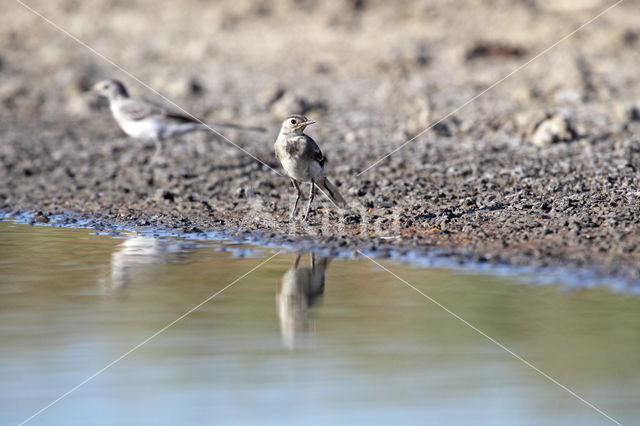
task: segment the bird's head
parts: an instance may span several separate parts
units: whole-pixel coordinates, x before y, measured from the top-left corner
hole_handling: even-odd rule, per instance
[[[110,100],[121,98],[128,98],[129,96],[124,84],[117,80],[104,80],[97,83],[92,87],[93,91],[94,91]]]
[[[283,121],[282,128],[282,132],[286,134],[302,134],[305,128],[310,125],[315,123],[315,121],[309,119],[302,115],[293,114]]]

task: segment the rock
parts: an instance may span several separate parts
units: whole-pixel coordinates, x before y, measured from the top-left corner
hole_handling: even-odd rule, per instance
[[[289,92],[285,92],[282,96],[272,103],[271,108],[272,113],[279,118],[286,117],[291,114],[306,114],[310,112],[319,110],[322,111],[326,110],[326,105],[321,101],[311,101],[307,99]]]
[[[171,203],[173,203],[174,202],[176,198],[176,194],[170,191],[165,189],[160,188],[156,190],[155,195],[155,200],[160,201],[167,201]]]
[[[559,142],[568,142],[574,140],[577,135],[574,129],[572,128],[568,119],[560,115],[555,115],[544,120],[537,125],[530,139],[531,143],[539,147],[544,147]]]
[[[513,115],[513,119],[508,121],[514,123],[522,138],[526,139],[530,139],[539,124],[550,116],[544,111],[539,109],[534,109],[530,110],[526,110],[518,112]]]
[[[470,61],[475,59],[494,58],[519,58],[523,56],[527,53],[526,49],[519,46],[496,42],[478,42],[466,51],[465,56],[465,60]]]
[[[437,122],[432,127],[433,132],[439,136],[446,137],[451,137],[454,133],[459,124],[458,120],[454,117],[449,117],[443,121]]]
[[[239,187],[235,190],[234,195],[234,197],[237,199],[241,199],[245,198],[246,194],[246,189],[243,187]]]
[[[342,223],[349,224],[354,224],[361,223],[362,219],[360,215],[348,213],[349,214],[344,214],[340,219],[341,224]]]
[[[405,135],[409,135],[411,137],[416,135],[428,128],[432,120],[432,107],[430,99],[427,95],[422,95],[417,98],[413,104],[411,109],[407,115],[408,119],[406,125],[406,130]]]
[[[633,29],[627,29],[622,35],[621,40],[622,38],[622,44],[627,47],[635,47],[640,39],[640,32],[632,30]]]
[[[205,87],[198,77],[194,76],[183,78],[175,78],[167,79],[167,83],[162,86],[164,91],[172,97],[179,98],[183,98],[202,95],[205,91]]]
[[[50,221],[50,219],[48,215],[40,211],[38,211],[34,216],[32,219],[32,222],[35,223],[49,223]]]
[[[640,121],[640,103],[636,103],[632,104],[628,104],[618,105],[615,109],[614,113],[615,113],[617,119],[624,124],[627,124],[633,122]]]
[[[519,103],[524,104],[530,102],[538,96],[538,95],[534,89],[528,86],[518,86],[512,91],[511,95],[513,100]]]

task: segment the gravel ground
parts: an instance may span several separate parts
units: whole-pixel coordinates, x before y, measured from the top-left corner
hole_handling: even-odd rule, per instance
[[[385,255],[391,249],[444,253],[465,260],[523,265],[586,267],[610,276],[640,281],[639,183],[640,151],[640,4],[627,0],[499,84],[492,85],[614,2],[605,1],[479,0],[461,2],[357,0],[320,3],[309,1],[149,1],[113,2],[104,0],[47,2],[40,0],[28,4],[188,111],[213,121],[227,120],[269,127],[267,135],[223,131],[224,135],[282,174],[272,152],[280,121],[290,113],[302,113],[319,122],[307,130],[327,155],[329,174],[351,204],[347,211],[338,211],[322,199],[308,223],[284,223],[294,196],[288,179],[276,173],[214,134],[200,133],[172,140],[165,165],[148,163],[154,148],[126,137],[114,124],[105,103],[86,91],[101,78],[121,78],[135,95],[159,102],[159,97],[16,3],[7,1],[0,19],[0,209],[6,212],[36,211],[35,221],[46,222],[52,213],[71,212],[68,218],[92,217],[100,227],[118,224],[166,227],[186,232],[217,230],[233,235],[251,234],[267,242],[346,249],[358,247]],[[448,114],[446,119],[364,173],[368,166]],[[459,110],[470,99],[489,88],[486,93]]]

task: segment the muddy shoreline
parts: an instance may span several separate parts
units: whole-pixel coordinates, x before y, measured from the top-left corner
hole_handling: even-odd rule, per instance
[[[47,223],[51,215],[66,213],[70,221],[91,220],[94,227],[158,227],[188,234],[211,231],[290,247],[364,251],[382,256],[409,251],[477,263],[589,269],[604,277],[616,277],[633,283],[640,281],[640,74],[640,33],[636,4],[622,4],[607,15],[363,174],[363,170],[492,84],[598,12],[606,2],[554,2],[472,2],[463,15],[445,2],[405,2],[402,11],[386,2],[348,2],[314,6],[301,1],[298,11],[284,4],[258,7],[256,2],[246,1],[187,6],[167,3],[153,20],[144,14],[144,1],[133,7],[97,1],[80,11],[33,2],[43,13],[194,114],[215,121],[240,121],[270,128],[265,136],[230,131],[221,133],[282,174],[273,154],[273,144],[283,115],[302,112],[319,123],[307,130],[327,155],[329,174],[351,206],[348,211],[338,211],[321,198],[308,223],[284,223],[294,196],[289,181],[216,136],[202,133],[171,141],[165,164],[149,164],[152,147],[125,137],[115,125],[104,104],[86,91],[94,81],[111,77],[123,79],[135,96],[159,99],[16,4],[2,17],[0,61],[0,209],[8,214],[39,212],[33,220]],[[105,7],[110,11],[96,24],[94,19]],[[179,33],[184,44],[173,43]]]
[[[334,244],[311,238],[284,238],[272,232],[237,230],[231,230],[225,226],[214,227],[206,231],[190,226],[180,228],[156,217],[142,217],[137,220],[120,219],[103,215],[68,211],[63,213],[49,213],[41,211],[18,211],[8,212],[0,210],[0,220],[35,226],[48,226],[87,229],[114,235],[130,232],[161,238],[176,238],[190,241],[211,240],[247,244],[289,252],[305,253],[310,251],[319,252],[332,257],[358,257],[367,256],[423,267],[459,268],[463,270],[484,273],[516,276],[525,283],[542,284],[563,283],[567,288],[578,289],[593,287],[608,287],[614,290],[624,292],[635,292],[640,290],[640,280],[622,270],[608,270],[600,265],[574,264],[558,262],[553,264],[538,260],[520,263],[496,256],[490,260],[485,256],[453,249],[447,250],[435,247],[427,249],[401,245],[381,239],[378,244],[372,243],[356,246],[348,244]]]

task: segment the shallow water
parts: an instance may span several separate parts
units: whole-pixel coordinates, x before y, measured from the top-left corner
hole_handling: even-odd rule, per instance
[[[296,254],[282,252],[28,422],[34,425],[319,424],[482,424],[495,425],[608,424],[612,422],[368,259],[330,259],[307,253],[296,260]],[[18,424],[273,255],[276,251],[234,243],[157,238],[126,233],[117,236],[93,235],[87,230],[21,225],[0,222],[0,425]],[[512,276],[498,276],[438,268],[421,268],[381,261],[384,266],[623,424],[636,424],[640,418],[640,297],[603,288],[572,290],[559,285],[528,285]]]

